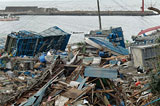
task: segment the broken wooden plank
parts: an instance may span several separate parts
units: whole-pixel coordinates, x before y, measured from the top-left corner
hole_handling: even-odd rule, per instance
[[[115,91],[113,90],[98,90],[94,91],[94,93],[110,93]]]
[[[62,95],[66,97],[74,99],[81,95],[83,92],[82,90],[79,90],[75,88],[71,88],[71,89],[67,91],[63,94]]]

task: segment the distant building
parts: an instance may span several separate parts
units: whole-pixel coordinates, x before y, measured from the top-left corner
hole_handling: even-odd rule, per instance
[[[46,12],[48,13],[52,13],[56,11],[60,11],[56,8],[46,8]]]
[[[34,12],[38,10],[38,6],[7,6],[5,9],[6,12],[20,12],[33,11]]]
[[[56,11],[60,11],[56,8],[40,8],[37,6],[8,6],[5,8],[5,12],[31,12],[39,14],[44,13],[54,13]]]

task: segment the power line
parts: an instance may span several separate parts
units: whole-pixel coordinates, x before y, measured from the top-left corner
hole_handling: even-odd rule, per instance
[[[126,7],[130,7],[128,5],[122,1],[120,1],[124,3],[122,4],[125,4],[125,6],[124,6],[118,2],[114,0],[111,0],[120,6],[121,8],[127,10],[128,11],[130,10]],[[148,20],[147,20],[143,18],[143,20],[138,18],[139,17],[132,17],[135,19],[139,21],[144,21],[146,23],[144,24],[152,25],[154,25],[147,21],[149,20],[153,22],[154,21],[150,20],[150,18],[146,17],[144,18],[148,18]]]

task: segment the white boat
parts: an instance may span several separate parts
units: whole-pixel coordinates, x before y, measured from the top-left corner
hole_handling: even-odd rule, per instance
[[[19,21],[19,17],[10,15],[9,13],[8,16],[4,16],[0,17],[0,21]]]

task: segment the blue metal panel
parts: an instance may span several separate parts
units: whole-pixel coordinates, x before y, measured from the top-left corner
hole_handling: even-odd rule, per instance
[[[115,69],[109,69],[103,68],[89,67],[89,66],[85,68],[84,76],[91,77],[104,78],[116,79],[118,74],[118,71]]]
[[[84,64],[88,64],[93,62],[94,57],[84,57],[83,60],[82,64],[83,63]]]
[[[88,38],[91,40],[104,48],[106,48],[112,51],[122,55],[128,55],[129,53],[130,52],[126,49],[120,46],[115,46],[110,42],[106,40],[96,37],[90,37],[92,38]]]
[[[19,105],[20,106],[39,106],[46,91],[46,90],[51,83],[52,82],[48,82],[43,88],[38,91],[35,95],[31,97],[25,102]],[[12,106],[14,106],[13,104]]]
[[[110,36],[106,37],[112,42],[116,43],[117,44],[120,46],[124,47],[125,49],[125,44],[124,39],[123,32],[121,27],[117,27],[119,28],[115,28],[111,30],[112,33],[108,35]]]
[[[43,96],[44,96],[47,89],[56,79],[57,78],[53,78],[48,82],[35,94],[26,101],[20,104],[19,106],[39,106],[43,98]],[[62,73],[64,71],[62,71],[57,74],[57,75]],[[11,105],[14,106],[14,105],[15,104]]]
[[[71,35],[69,34],[67,35],[66,35],[63,43],[61,47],[61,51],[62,49],[64,51],[67,45]]]
[[[83,79],[80,83],[79,88],[78,86],[78,90],[82,90],[82,88],[85,84],[85,83],[87,80],[87,78]]]
[[[82,81],[84,78],[83,79],[81,75],[80,74],[77,80],[77,82],[82,82]]]

